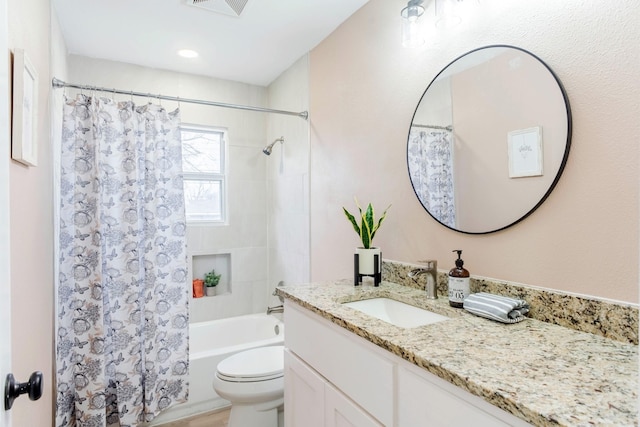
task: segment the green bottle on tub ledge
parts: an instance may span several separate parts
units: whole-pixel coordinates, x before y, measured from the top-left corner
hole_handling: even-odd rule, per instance
[[[451,252],[457,252],[459,258],[455,261],[456,267],[450,270],[449,275],[448,284],[449,302],[450,306],[457,308],[463,308],[463,300],[470,295],[470,275],[469,271],[463,268],[464,261],[461,258],[462,250],[454,250]]]

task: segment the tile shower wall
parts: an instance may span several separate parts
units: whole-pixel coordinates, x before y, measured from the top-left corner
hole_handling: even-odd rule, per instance
[[[228,226],[188,226],[188,250],[192,256],[223,253],[231,254],[231,292],[223,295],[193,299],[190,306],[192,322],[210,320],[264,311],[268,298],[267,281],[268,239],[266,166],[268,158],[261,152],[266,142],[267,115],[255,112],[181,103],[180,108],[183,123],[225,127],[228,131]],[[236,104],[267,106],[267,89],[263,87],[192,75],[147,68],[134,65],[70,55],[69,62],[69,82],[179,96],[185,98],[196,98]],[[171,110],[177,107],[177,103],[163,100],[162,105]],[[128,100],[127,95],[116,95],[116,99]],[[148,100],[135,98],[135,102],[141,104]]]
[[[267,138],[269,142],[281,136],[285,139],[284,145],[277,144],[267,162],[268,212],[268,296],[270,305],[279,304],[278,299],[270,295],[278,282],[283,281],[288,284],[309,282],[309,241],[309,122],[298,117],[271,114],[267,121]],[[269,107],[294,111],[308,111],[308,55],[304,55],[268,87]]]

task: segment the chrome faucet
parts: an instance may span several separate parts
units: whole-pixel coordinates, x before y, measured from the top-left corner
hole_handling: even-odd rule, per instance
[[[428,261],[424,261],[425,267],[414,269],[408,273],[408,277],[414,278],[417,282],[416,278],[421,275],[426,274],[426,297],[429,299],[437,299],[437,260],[430,260]]]
[[[267,315],[274,313],[283,313],[284,311],[284,306],[282,305],[277,305],[279,306],[269,307],[267,309]]]
[[[284,298],[283,296],[278,294],[276,289],[272,292],[272,296],[277,296],[282,304],[277,306],[267,308],[267,315],[274,313],[283,313],[284,311]],[[281,287],[284,286],[284,281],[280,281],[277,285],[277,287]]]

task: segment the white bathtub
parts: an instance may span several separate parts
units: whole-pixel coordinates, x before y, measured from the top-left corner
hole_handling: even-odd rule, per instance
[[[264,314],[247,315],[191,324],[189,328],[190,338],[189,398],[188,402],[172,407],[160,414],[149,426],[153,426],[163,423],[228,406],[229,402],[219,397],[213,389],[212,382],[218,363],[233,354],[252,348],[275,345],[284,345],[284,324],[276,317]]]

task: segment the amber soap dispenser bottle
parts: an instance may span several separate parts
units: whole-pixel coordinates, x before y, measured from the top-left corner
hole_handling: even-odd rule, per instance
[[[461,258],[462,250],[454,250],[451,252],[457,252],[459,258],[455,261],[456,267],[450,270],[449,275],[448,284],[449,302],[450,306],[458,308],[463,308],[463,301],[470,293],[470,275],[469,271],[463,268],[464,261]]]

